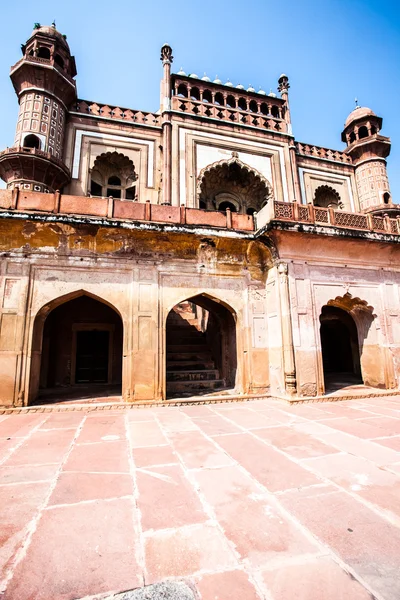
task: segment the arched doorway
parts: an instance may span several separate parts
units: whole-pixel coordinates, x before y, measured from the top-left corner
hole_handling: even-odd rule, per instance
[[[342,309],[335,306],[323,306],[320,318],[320,331],[325,390],[330,391],[344,387],[348,385],[363,384],[361,373],[360,352],[357,327],[355,321],[349,313]]]
[[[169,312],[166,323],[166,384],[167,398],[176,397],[187,397],[218,392],[235,388],[237,367],[236,328],[235,313],[224,305],[204,295],[198,295],[178,304]]]
[[[122,374],[123,326],[121,317],[112,307],[98,299],[83,293],[64,301],[60,300],[44,307],[39,312],[34,322],[29,402],[38,397],[77,397],[116,394],[121,394]]]

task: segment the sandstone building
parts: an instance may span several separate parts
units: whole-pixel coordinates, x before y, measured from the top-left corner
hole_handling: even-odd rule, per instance
[[[386,169],[391,140],[381,134],[382,119],[367,108],[357,107],[347,118],[342,135],[344,150],[327,149],[296,141],[292,133],[287,76],[279,77],[279,95],[182,72],[171,73],[172,51],[167,44],[160,50],[163,69],[159,110],[153,113],[77,99],[75,63],[65,37],[54,27],[37,25],[22,50],[22,57],[10,70],[20,107],[14,144],[0,153],[0,174],[7,186],[0,193],[1,318],[0,333],[0,404],[26,406],[48,390],[119,389],[125,402],[214,393],[235,394],[270,393],[303,397],[326,393],[326,388],[347,380],[381,388],[397,388],[400,376],[399,260],[400,210],[392,201]]]

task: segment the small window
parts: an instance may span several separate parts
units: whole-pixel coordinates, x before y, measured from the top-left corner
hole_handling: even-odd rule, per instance
[[[390,202],[390,194],[387,192],[386,191],[383,195],[384,204],[389,204]]]
[[[121,198],[121,189],[115,188],[107,188],[107,197],[109,197],[111,196],[115,198]]]
[[[352,131],[350,134],[349,138],[350,142],[350,143],[354,143],[356,141],[356,137],[354,132]]]
[[[361,126],[358,131],[358,135],[359,139],[361,139],[365,138],[369,136],[368,130],[366,126]]]
[[[269,114],[268,105],[266,103],[262,103],[260,108],[260,112],[265,115],[267,115]]]
[[[64,61],[62,57],[58,54],[56,54],[54,58],[54,62],[59,65],[63,70],[64,67]]]
[[[242,110],[247,111],[247,103],[245,99],[243,98],[239,98],[238,105],[238,107]]]
[[[197,87],[193,87],[191,90],[190,95],[191,93],[191,99],[194,100],[200,101],[200,92],[198,88]]]
[[[249,106],[250,111],[256,113],[258,112],[258,108],[257,103],[255,100],[251,100]]]
[[[132,186],[132,187],[126,189],[125,196],[126,199],[129,200],[135,200],[136,194],[136,186]]]
[[[188,96],[188,90],[186,85],[182,84],[180,84],[178,88],[177,95],[183,97],[187,98]]]
[[[231,212],[237,212],[236,206],[233,204],[229,202],[225,201],[220,204],[218,208],[219,211],[225,211],[229,208]]]
[[[113,185],[120,186],[121,184],[121,179],[116,176],[110,176],[108,180],[108,185]]]
[[[37,55],[39,58],[48,59],[49,61],[50,57],[50,49],[46,47],[40,47],[38,51]]]
[[[215,94],[215,98],[214,103],[221,106],[224,106],[224,100],[223,95],[219,92]]]
[[[41,145],[40,139],[35,135],[31,134],[26,136],[23,143],[23,147],[28,148],[33,148],[40,149]]]
[[[272,106],[271,111],[272,116],[275,118],[279,118],[279,108],[276,106]]]
[[[236,108],[236,101],[234,97],[235,96],[229,95],[228,94],[226,103],[227,107],[232,108]]]
[[[90,193],[93,196],[102,196],[102,186],[99,184],[91,180]]]
[[[212,102],[212,95],[210,91],[211,90],[204,90],[203,93],[203,102],[213,103]]]

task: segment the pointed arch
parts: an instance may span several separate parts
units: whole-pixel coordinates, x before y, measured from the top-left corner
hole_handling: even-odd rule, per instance
[[[232,157],[228,159],[223,159],[206,166],[201,170],[197,179],[197,187],[196,192],[199,206],[201,202],[211,209],[218,209],[220,204],[227,202],[238,208],[238,212],[245,214],[250,210],[257,212],[271,200],[273,200],[273,189],[271,183],[258,171],[239,159],[237,152],[232,152]]]
[[[166,317],[166,389],[167,397],[202,395],[216,391],[235,388],[237,367],[236,330],[237,315],[235,310],[228,304],[222,300],[207,293],[200,293],[182,300],[170,308]]]
[[[28,402],[32,402],[37,396],[40,388],[68,388],[77,384],[94,385],[114,385],[118,389],[122,382],[123,344],[124,329],[121,313],[112,303],[84,289],[79,290],[51,299],[39,309],[34,317],[31,344],[31,360]]]

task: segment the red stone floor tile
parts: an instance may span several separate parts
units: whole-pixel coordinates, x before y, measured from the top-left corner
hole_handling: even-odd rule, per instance
[[[217,408],[214,409],[217,414],[221,414],[224,418],[228,419],[242,429],[252,429],[271,426],[276,424],[276,420],[272,418],[271,419],[264,413],[254,411],[242,405],[241,407],[234,408],[228,409],[230,410],[225,409],[221,411]]]
[[[227,541],[217,528],[210,524],[204,524],[157,532],[145,536],[145,562],[148,575],[145,582],[152,583],[163,580],[168,577],[183,577],[194,574],[202,570],[211,571],[218,571],[226,569],[233,569],[237,567],[237,560]]]
[[[26,483],[30,482],[52,480],[59,468],[59,464],[55,463],[47,464],[22,466],[4,466],[0,467],[0,484],[19,483]]]
[[[398,418],[387,416],[375,416],[368,418],[364,418],[358,421],[367,424],[372,424],[382,430],[382,435],[400,435],[400,414]]]
[[[180,462],[178,457],[170,445],[165,445],[163,446],[145,447],[133,448],[133,457],[134,463],[137,468],[149,467],[149,466],[170,464]]]
[[[375,441],[370,441],[357,438],[353,435],[351,435],[337,431],[338,432],[327,434],[317,434],[316,437],[325,443],[334,446],[339,450],[360,456],[372,461],[379,465],[384,465],[399,462],[399,455],[396,451],[379,444]]]
[[[338,430],[355,436],[362,439],[369,439],[382,436],[382,429],[372,423],[364,423],[359,420],[344,417],[342,418],[337,418],[324,420],[323,424],[335,430]]]
[[[64,471],[97,472],[103,472],[126,473],[130,472],[128,445],[127,441],[114,441],[104,442],[75,445],[72,450],[64,467]]]
[[[231,422],[225,419],[219,415],[210,413],[210,416],[203,417],[194,419],[195,424],[203,431],[206,435],[213,436],[224,434],[237,433],[241,431],[239,427]]]
[[[0,492],[0,576],[4,577],[7,571],[12,565],[12,559],[25,538],[27,528],[31,520],[34,518],[49,492],[50,486],[49,482],[41,482],[39,483],[34,483],[10,485],[0,485]]]
[[[283,565],[276,569],[263,571],[262,576],[271,600],[372,600],[371,594],[357,581],[331,559],[327,557],[314,557],[298,564]]]
[[[124,417],[123,415],[111,416],[106,415],[102,416],[90,416],[86,418],[76,443],[85,443],[105,441],[113,441],[126,438],[126,431]]]
[[[400,452],[400,435],[399,435],[391,437],[379,438],[378,438],[373,441],[378,444],[379,444],[392,449],[398,452]]]
[[[198,472],[194,473],[201,493],[211,505],[226,536],[234,545],[241,558],[255,568],[262,567],[273,561],[280,561],[295,556],[317,551],[318,549],[283,513],[273,495],[262,495],[253,480],[235,466]]]
[[[192,406],[184,406],[180,408],[180,411],[187,415],[190,418],[206,418],[213,414],[208,406],[202,405],[194,405]]]
[[[170,435],[173,446],[187,468],[207,468],[218,467],[234,463],[231,458],[211,441],[206,438],[200,431],[190,431],[172,434]]]
[[[140,447],[166,445],[167,440],[158,423],[154,421],[150,422],[145,421],[143,422],[129,422],[130,441],[133,448]]]
[[[179,465],[155,467],[137,471],[136,475],[139,494],[138,499],[138,505],[142,515],[142,524],[143,530],[156,529],[162,529],[204,522],[207,518],[197,494],[186,478],[182,469]]]
[[[291,427],[277,427],[257,430],[253,433],[263,440],[273,445],[294,457],[299,459],[336,453],[337,449],[327,445],[308,434],[296,430]]]
[[[49,500],[49,505],[64,504],[69,504],[91,500],[116,498],[133,494],[133,483],[132,478],[129,474],[115,473],[79,473],[63,472],[58,479],[56,486]]]
[[[280,425],[289,425],[295,423],[307,422],[304,418],[295,414],[290,413],[278,408],[271,408],[267,409],[258,411],[262,416],[266,416],[270,421],[271,425],[275,424]]]
[[[0,462],[3,462],[16,447],[21,444],[24,438],[14,437],[9,439],[5,438],[0,438]]]
[[[362,457],[344,453],[338,453],[325,456],[302,460],[302,464],[306,465],[317,474],[330,479],[342,478],[342,482],[350,485],[358,483],[360,481],[379,481],[380,474],[385,473],[372,462]]]
[[[254,586],[249,580],[248,576],[244,572],[239,570],[215,573],[202,576],[198,582],[196,587],[200,595],[201,600],[260,600],[261,596],[257,592]]]
[[[75,435],[75,429],[59,429],[55,430],[37,430],[33,436],[29,438],[19,447],[12,454],[4,464],[5,466],[18,465],[23,465],[47,463],[58,463],[62,461],[70,447]]]
[[[26,414],[8,415],[6,419],[0,422],[0,437],[24,437],[33,429],[46,419],[44,414]]]
[[[175,410],[171,407],[172,408],[165,408],[155,409],[157,417],[163,428],[167,432],[181,432],[188,431],[197,430],[197,426],[193,422],[184,412]]]
[[[46,429],[69,428],[77,428],[81,424],[84,419],[84,415],[80,412],[62,412],[60,413],[53,413],[47,416],[46,420],[40,425],[40,430]]]
[[[317,477],[299,465],[295,463],[272,447],[255,438],[249,434],[241,434],[229,436],[220,436],[217,443],[229,454],[240,463],[262,484],[269,490],[275,492],[297,487],[311,485],[319,482]]]
[[[332,549],[346,563],[373,589],[380,593],[385,600],[397,600],[400,596],[400,579],[398,575],[400,567],[400,530],[368,508],[356,501],[346,492],[336,491],[330,486],[299,490],[293,490],[281,496],[280,500],[299,520],[306,527],[324,543]]]
[[[139,543],[135,529],[135,517],[133,501],[125,498],[111,501],[100,501],[50,509],[43,512],[25,557],[17,567],[4,595],[4,600],[28,599],[33,600],[71,600],[89,595],[134,588],[144,584],[136,557],[136,551]]]
[[[129,422],[138,422],[155,421],[155,414],[153,409],[133,409],[126,412],[126,417]]]

